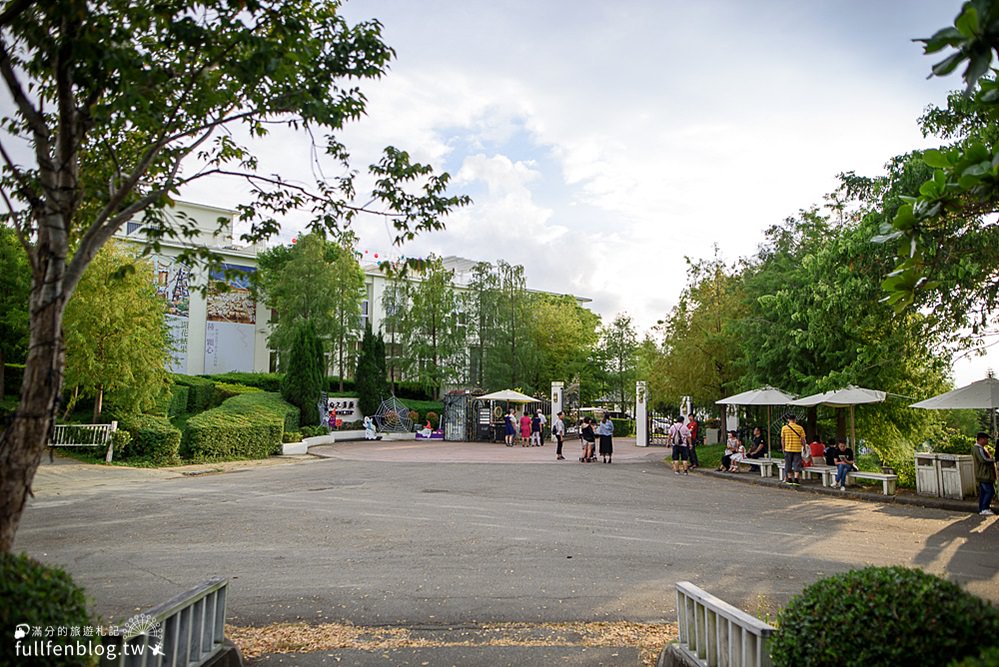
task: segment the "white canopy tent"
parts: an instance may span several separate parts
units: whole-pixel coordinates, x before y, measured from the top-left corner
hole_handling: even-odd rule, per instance
[[[535,398],[514,390],[507,389],[476,397],[480,400],[504,401],[514,403],[531,403],[538,402],[542,399]]]
[[[789,405],[795,397],[780,390],[769,386],[765,386],[757,389],[751,390],[716,401],[716,404],[750,406],[767,406],[768,419],[767,426],[767,456],[770,452],[770,434],[771,412],[772,406]]]
[[[883,402],[887,396],[886,392],[858,387],[851,385],[842,389],[816,394],[791,401],[790,405],[806,407],[821,405],[839,408],[849,408],[850,420],[850,436],[851,446],[856,447],[854,405]]]

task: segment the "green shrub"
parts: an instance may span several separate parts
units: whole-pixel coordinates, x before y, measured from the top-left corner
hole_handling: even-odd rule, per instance
[[[631,435],[635,433],[635,420],[620,418],[610,418],[614,426],[614,435],[618,437],[623,437]]]
[[[170,400],[167,412],[167,417],[172,417],[189,412],[188,408],[190,392],[190,388],[186,386],[174,384],[171,388],[170,395]]]
[[[433,402],[433,394],[418,382],[397,382],[396,387],[395,396],[404,401],[407,405],[412,402],[425,401]]]
[[[158,465],[169,465],[178,463],[181,438],[181,432],[164,417],[152,415],[134,414],[132,415],[118,416],[119,428],[129,432],[131,440],[124,452],[123,459],[143,459]]]
[[[279,394],[268,392],[253,392],[235,396],[224,401],[220,406],[191,417],[188,421],[184,441],[186,457],[196,461],[208,461],[250,459],[260,459],[281,452],[284,431],[298,431],[298,409],[282,399]]]
[[[97,662],[92,656],[66,655],[24,658],[25,649],[32,650],[31,632],[19,641],[12,636],[18,623],[43,629],[50,626],[55,628],[92,627],[97,625],[88,612],[85,593],[63,569],[39,563],[25,554],[0,553],[0,625],[8,635],[0,643],[0,664],[92,665]],[[94,637],[64,637],[39,638],[40,642],[50,641],[54,644],[68,647],[59,652],[88,653],[87,645]],[[21,654],[17,652],[17,644],[21,644]]]
[[[262,373],[230,372],[228,373],[207,375],[201,376],[218,383],[236,384],[254,387],[267,392],[279,392],[283,374],[279,373]]]
[[[340,390],[340,379],[335,376],[326,376],[324,380],[325,390],[329,393],[347,394],[357,397],[357,389],[355,381],[352,379],[344,378],[343,383],[343,391]]]
[[[189,387],[188,412],[195,413],[201,412],[211,407],[214,396],[214,381],[203,377],[173,374],[174,384]]]
[[[299,409],[301,423],[312,425],[319,423],[320,415],[317,404],[322,391],[324,362],[321,342],[311,320],[304,320],[296,325],[294,341],[290,351],[287,371],[282,381],[280,393],[284,399]]]
[[[951,663],[951,667],[999,667],[999,644],[985,649],[978,655],[974,657],[967,657],[957,662]],[[990,639],[994,642],[998,640]]]
[[[219,405],[226,400],[235,396],[247,393],[254,393],[264,391],[259,388],[241,384],[218,382],[214,386],[214,392],[212,404],[215,406]]]
[[[21,364],[8,363],[4,365],[4,392],[6,395],[19,396],[24,373],[25,365]]]
[[[977,655],[984,637],[993,642],[999,631],[999,612],[988,603],[968,593],[954,584],[919,570],[896,567],[870,567],[833,576],[814,583],[793,599],[778,615],[778,629],[770,645],[774,666],[883,666],[912,664],[917,657],[920,665],[945,665],[954,660]]]
[[[301,426],[300,431],[303,437],[315,437],[329,434],[329,430],[327,426],[317,425],[319,426]]]
[[[297,443],[302,441],[303,435],[301,431],[285,431],[282,435],[282,443]]]
[[[132,440],[132,436],[129,431],[119,428],[112,433],[112,440],[114,455],[116,457],[121,457],[127,447]]]
[[[438,429],[440,422],[440,418],[437,412],[433,411],[426,411],[424,418],[425,420],[430,422],[432,429]]]

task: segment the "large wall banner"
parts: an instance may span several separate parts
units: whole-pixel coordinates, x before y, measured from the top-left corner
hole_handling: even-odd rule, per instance
[[[205,365],[204,372],[208,374],[235,371],[253,372],[256,304],[250,289],[250,276],[256,269],[252,267],[227,264],[223,264],[221,269],[211,273],[212,286],[209,290],[207,298],[207,316],[205,346]],[[224,270],[237,270],[245,273],[225,279]],[[230,287],[224,291],[213,287],[216,282],[224,282]]]
[[[189,268],[168,257],[158,256],[153,258],[155,274],[154,278],[157,294],[167,302],[166,322],[169,332],[171,347],[171,357],[166,370],[176,373],[188,373],[190,289],[191,272]]]

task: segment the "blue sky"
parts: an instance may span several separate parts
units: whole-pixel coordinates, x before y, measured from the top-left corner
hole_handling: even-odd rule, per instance
[[[941,0],[841,0],[569,1],[350,0],[343,9],[349,20],[377,17],[397,55],[388,77],[362,86],[369,100],[367,116],[344,134],[359,166],[373,162],[384,145],[394,145],[453,174],[455,189],[472,195],[476,203],[447,219],[448,230],[423,236],[396,253],[417,257],[432,252],[524,264],[531,287],[586,296],[606,321],[626,310],[643,330],[668,313],[685,284],[685,257],[708,258],[715,243],[728,261],[753,254],[766,228],[822,200],[842,170],[875,176],[891,156],[935,143],[922,139],[915,121],[927,104],[940,104],[958,80],[926,80],[933,60],[913,41],[951,23],[961,3]],[[307,175],[307,148],[302,139],[283,136],[261,146],[264,171]],[[393,252],[383,223],[373,218],[357,224],[363,250]],[[231,205],[239,190],[204,183],[185,197],[223,206]],[[967,380],[983,375],[978,361]],[[282,236],[295,235],[294,220]]]

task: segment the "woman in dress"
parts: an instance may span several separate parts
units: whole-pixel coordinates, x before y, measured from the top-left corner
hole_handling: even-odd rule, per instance
[[[531,433],[531,418],[527,413],[526,408],[520,420],[521,444],[522,447],[528,447]]]

